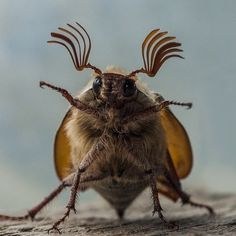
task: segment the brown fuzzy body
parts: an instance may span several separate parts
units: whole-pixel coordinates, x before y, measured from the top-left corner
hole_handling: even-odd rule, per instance
[[[139,90],[134,100],[124,103],[122,107],[118,109],[110,107],[102,107],[104,111],[104,115],[108,117],[107,122],[95,117],[91,114],[87,114],[72,107],[72,114],[70,120],[66,126],[67,135],[71,146],[72,169],[69,171],[72,173],[76,170],[84,157],[88,153],[92,146],[98,142],[102,135],[106,135],[105,150],[90,166],[83,175],[105,175],[108,177],[101,180],[88,182],[83,186],[86,188],[91,187],[101,194],[104,198],[108,200],[117,211],[124,210],[133,200],[149,183],[145,178],[139,177],[144,175],[145,171],[152,169],[158,169],[162,164],[167,149],[163,129],[161,125],[159,114],[155,113],[145,118],[124,124],[122,123],[122,119],[133,113],[141,111],[148,107],[155,105],[156,101],[150,96],[148,96],[143,85],[139,82]],[[93,97],[93,91],[89,89],[77,97],[83,102],[95,109],[104,105]]]

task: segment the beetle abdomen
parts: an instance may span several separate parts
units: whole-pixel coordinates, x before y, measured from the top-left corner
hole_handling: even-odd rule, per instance
[[[146,188],[147,184],[145,181],[138,182],[136,181],[126,181],[125,179],[121,178],[110,178],[103,181],[101,181],[97,182],[95,186],[93,187],[101,196],[107,200],[116,211],[117,215],[121,218],[123,217],[124,212],[126,209],[139,194]]]

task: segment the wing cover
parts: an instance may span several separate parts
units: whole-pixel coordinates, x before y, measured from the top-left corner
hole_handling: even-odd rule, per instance
[[[58,131],[57,131],[54,143],[54,162],[57,175],[60,180],[62,180],[66,177],[67,177],[71,168],[71,159],[70,157],[71,153],[71,149],[68,138],[66,135],[65,128],[66,123],[68,122],[71,116],[71,110],[69,110],[65,116],[62,122],[59,127]]]
[[[190,172],[192,167],[193,158],[192,157],[192,151],[190,141],[188,136],[187,133],[182,125],[170,110],[170,109],[167,108],[160,111],[161,120],[163,127],[165,131],[168,149],[171,159],[175,168],[176,173],[179,179],[185,178]]]
[[[182,191],[180,179],[184,178],[190,173],[192,166],[193,159],[191,146],[189,138],[185,129],[182,125],[174,115],[168,107],[160,111],[161,122],[163,126],[165,132],[167,144],[167,154],[165,159],[164,164],[170,174],[172,181],[179,185],[179,191]],[[168,181],[164,176],[160,176],[157,181],[159,188],[159,192],[174,201],[178,200],[180,196],[176,190]],[[159,99],[163,99],[159,95]]]

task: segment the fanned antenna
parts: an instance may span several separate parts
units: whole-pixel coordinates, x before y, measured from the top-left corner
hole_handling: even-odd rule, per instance
[[[168,59],[174,57],[178,57],[183,59],[183,57],[177,53],[184,51],[178,47],[182,46],[179,42],[172,41],[176,39],[176,37],[168,36],[164,36],[169,32],[160,32],[160,29],[157,29],[153,30],[147,35],[142,44],[142,56],[144,65],[145,66],[141,68],[130,73],[129,76],[133,76],[137,73],[146,73],[148,76],[153,77],[155,76],[164,62]]]
[[[60,27],[58,28],[59,32],[52,32],[51,35],[54,38],[56,38],[56,40],[49,40],[48,43],[53,43],[61,45],[65,47],[69,53],[76,70],[81,71],[86,68],[94,69],[93,70],[97,73],[101,75],[102,71],[88,62],[89,56],[91,49],[91,40],[89,35],[82,25],[76,22],[74,26],[70,24],[67,24],[67,28]]]

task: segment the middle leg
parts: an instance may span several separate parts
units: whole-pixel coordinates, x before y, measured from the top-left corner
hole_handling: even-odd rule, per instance
[[[106,137],[102,136],[99,140],[91,149],[86,155],[81,162],[75,174],[72,185],[70,197],[68,203],[66,207],[67,209],[64,214],[62,218],[61,218],[53,224],[53,226],[47,231],[50,232],[51,230],[55,230],[60,233],[60,231],[58,228],[59,225],[64,222],[67,217],[69,217],[70,211],[73,210],[76,214],[75,204],[77,195],[81,182],[84,183],[86,182],[86,179],[82,179],[82,173],[84,173],[93,162],[93,161],[97,159],[100,154],[101,156],[104,150],[105,149],[103,144],[104,144]],[[88,176],[88,181],[93,181],[98,180],[102,178],[104,178],[104,176],[95,178],[95,176]]]

